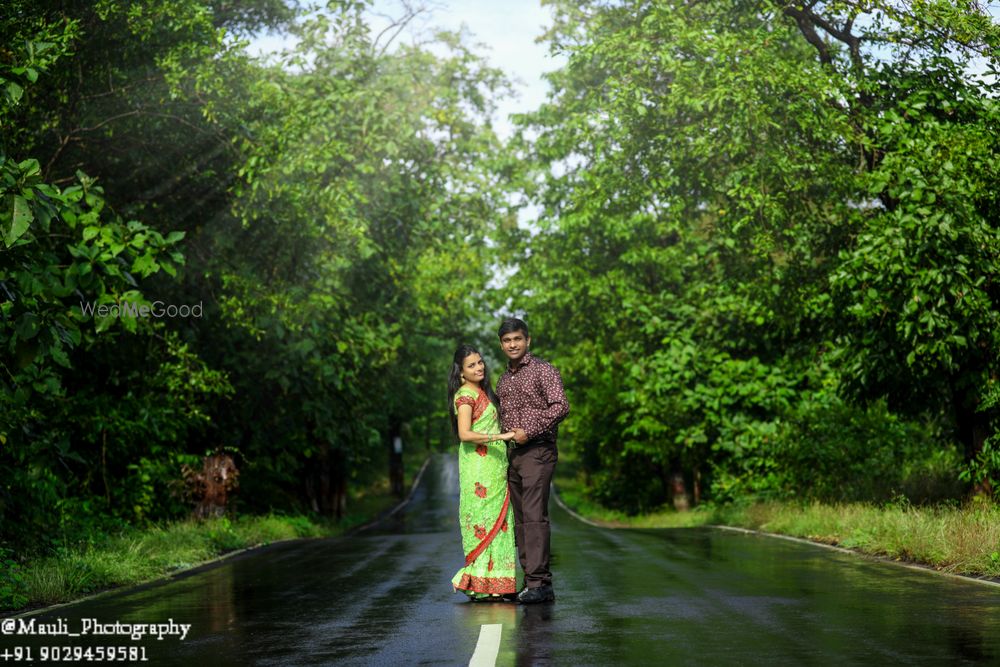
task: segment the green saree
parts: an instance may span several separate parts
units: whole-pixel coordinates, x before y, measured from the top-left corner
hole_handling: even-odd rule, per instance
[[[475,598],[480,598],[516,592],[514,527],[507,480],[508,463],[506,445],[502,440],[487,444],[459,443],[460,524],[465,563],[452,580],[453,588]],[[500,434],[500,426],[497,411],[482,389],[476,390],[462,387],[455,393],[455,409],[464,404],[473,406],[472,431],[485,434]]]

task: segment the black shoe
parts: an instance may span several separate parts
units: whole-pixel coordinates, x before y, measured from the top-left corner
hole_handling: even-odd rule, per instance
[[[470,596],[470,602],[477,603],[509,603],[517,601],[516,594],[511,594],[491,595],[484,597],[474,597]]]
[[[527,588],[518,595],[518,601],[522,604],[532,604],[551,601],[555,600],[554,592],[551,585],[545,585],[535,588]]]

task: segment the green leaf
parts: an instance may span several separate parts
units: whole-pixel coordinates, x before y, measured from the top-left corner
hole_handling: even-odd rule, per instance
[[[8,82],[5,90],[7,98],[11,103],[16,104],[19,102],[23,94],[24,90],[21,86],[13,82]]]
[[[68,369],[72,368],[69,358],[62,346],[57,344],[50,348],[49,352],[55,362],[61,366]]]
[[[33,213],[27,201],[19,195],[12,196],[11,211],[11,220],[10,227],[4,230],[4,237],[5,245],[9,248],[26,232],[34,218]]]
[[[131,272],[138,274],[142,277],[146,277],[156,272],[159,268],[158,264],[150,253],[146,253],[136,258],[131,267]]]
[[[29,340],[35,336],[39,330],[39,317],[33,313],[25,313],[17,319],[14,328],[15,332],[20,339],[25,340]]]
[[[109,329],[116,322],[116,318],[112,316],[95,316],[96,324],[95,329],[97,333],[101,333]]]
[[[41,170],[38,160],[31,158],[32,159],[27,159],[19,163],[19,167],[22,172],[22,177],[29,177],[38,176]]]

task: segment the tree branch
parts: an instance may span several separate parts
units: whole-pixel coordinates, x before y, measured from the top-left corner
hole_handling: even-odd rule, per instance
[[[852,33],[854,22],[854,17],[849,18],[843,28],[838,28],[835,24],[812,11],[812,4],[799,7],[787,6],[783,8],[783,13],[795,20],[806,39],[819,51],[820,59],[825,65],[832,62],[829,46],[819,35],[816,31],[817,26],[829,35],[847,46],[852,64],[857,71],[862,71],[864,66],[863,58],[861,52],[861,39]]]
[[[782,12],[787,16],[795,20],[799,28],[806,40],[816,48],[818,52],[820,60],[823,64],[830,64],[832,61],[828,46],[824,40],[818,34],[804,11],[791,7],[785,7]]]
[[[91,127],[78,128],[73,131],[71,135],[84,132],[94,131],[116,120],[127,117],[136,115],[141,113],[141,110],[137,109],[112,116]]]
[[[397,20],[384,14],[380,14],[381,17],[389,19],[390,24],[379,33],[372,42],[372,52],[376,58],[380,58],[386,51],[392,43],[414,18],[428,10],[425,7],[415,8],[407,1],[402,2],[405,14]],[[385,43],[380,46],[379,42],[385,34],[390,32],[392,33]]]

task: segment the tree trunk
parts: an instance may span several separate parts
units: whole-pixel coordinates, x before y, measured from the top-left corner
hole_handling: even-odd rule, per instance
[[[973,462],[982,450],[986,440],[990,433],[990,416],[983,412],[978,411],[973,401],[954,396],[953,400],[956,407],[956,419],[958,434],[964,448],[964,459],[966,464]],[[984,495],[988,497],[992,496],[992,483],[988,478],[975,483],[971,492],[975,495]]]
[[[314,467],[306,476],[306,494],[314,511],[334,518],[338,520],[342,519],[346,511],[347,486],[346,463],[346,456],[341,448],[333,448],[327,443],[323,443],[318,446]]]
[[[336,448],[331,453],[330,459],[331,465],[331,511],[333,515],[337,520],[341,520],[346,513],[347,487],[346,455],[342,449]]]
[[[402,498],[404,491],[403,446],[402,437],[402,426],[398,419],[393,419],[390,424],[388,453],[389,457],[389,476],[391,491],[396,498]]]
[[[685,479],[680,467],[679,462],[672,466],[673,471],[670,475],[668,489],[673,505],[677,511],[683,512],[688,510],[690,506],[690,501],[687,492]]]

